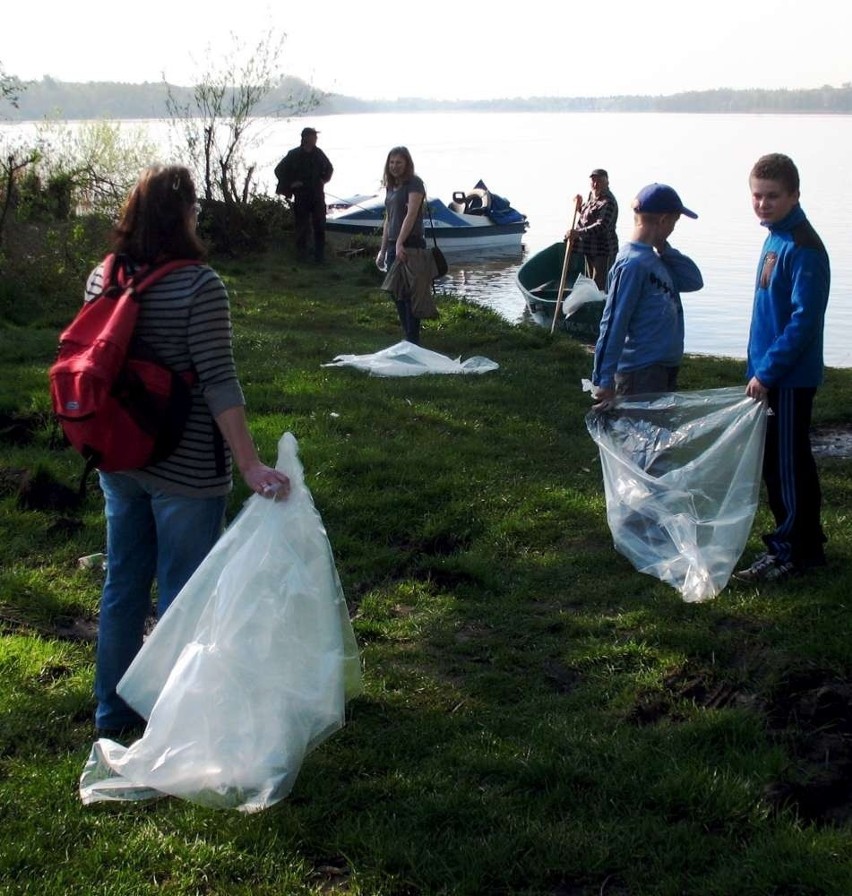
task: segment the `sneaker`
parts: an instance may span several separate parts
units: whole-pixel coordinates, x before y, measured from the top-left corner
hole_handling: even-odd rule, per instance
[[[736,579],[746,582],[772,582],[784,580],[799,573],[799,569],[795,564],[789,561],[782,561],[773,554],[765,553],[760,556],[748,567],[733,573]]]

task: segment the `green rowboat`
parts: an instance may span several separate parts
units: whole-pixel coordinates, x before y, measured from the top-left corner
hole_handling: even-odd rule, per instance
[[[562,241],[554,244],[530,257],[517,271],[516,281],[532,318],[541,325],[550,328],[553,322],[558,290],[565,257],[566,243]],[[595,301],[583,304],[566,319],[560,308],[556,327],[582,342],[593,343],[597,340],[604,303]],[[566,286],[562,298],[563,305],[570,295],[571,288],[579,275],[584,273],[584,263],[582,255],[572,253],[566,278]]]

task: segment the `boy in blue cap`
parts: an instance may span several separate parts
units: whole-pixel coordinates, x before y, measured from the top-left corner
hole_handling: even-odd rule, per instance
[[[749,182],[754,213],[768,232],[759,261],[748,346],[746,394],[769,403],[764,457],[763,476],[776,529],[762,537],[768,549],[750,566],[734,574],[738,578],[748,582],[781,580],[825,564],[824,545],[826,539],[821,524],[821,491],[809,435],[813,399],[823,377],[823,332],[830,285],[830,266],[827,251],[799,205],[799,171],[787,155],[774,153],[760,157],[750,172]]]
[[[684,324],[680,293],[700,290],[703,286],[702,274],[692,260],[669,245],[668,239],[681,215],[697,219],[696,214],[684,206],[675,190],[669,185],[654,183],[641,189],[633,201],[634,229],[630,242],[621,248],[607,279],[607,296],[595,349],[592,379],[595,410],[605,410],[617,396],[674,391],[683,354]]]

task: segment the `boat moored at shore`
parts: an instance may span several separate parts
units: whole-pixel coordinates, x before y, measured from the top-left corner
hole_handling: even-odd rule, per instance
[[[480,180],[473,190],[466,192],[455,192],[449,205],[437,198],[427,197],[427,206],[424,210],[424,234],[431,246],[433,235],[441,251],[452,253],[461,251],[519,249],[529,224],[525,215],[512,207],[508,200],[490,191]],[[379,193],[339,200],[329,205],[326,226],[327,233],[354,236],[377,237],[381,235],[384,219],[384,195]]]
[[[571,310],[571,295],[575,285],[584,272],[584,260],[580,254],[569,255],[560,311],[556,314],[557,299],[566,253],[566,242],[560,241],[535,254],[522,264],[516,273],[516,282],[524,298],[531,317],[538,324],[551,328],[556,317],[556,327],[582,342],[593,343],[597,340],[603,308],[603,294],[595,288],[592,293],[600,296],[600,300],[586,301]],[[566,305],[570,312],[567,316],[562,312]]]

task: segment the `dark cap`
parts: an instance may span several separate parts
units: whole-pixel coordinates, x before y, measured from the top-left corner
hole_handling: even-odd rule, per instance
[[[604,177],[608,178],[608,173],[605,169],[597,168],[591,171],[590,177]]]
[[[673,188],[665,184],[653,183],[642,188],[637,195],[632,204],[633,210],[642,213],[660,214],[673,213],[679,213],[691,218],[696,219],[698,215],[684,206],[679,196]]]
[[[311,127],[305,127],[301,132],[301,137],[303,138],[307,136],[316,136],[319,132],[315,129]]]

